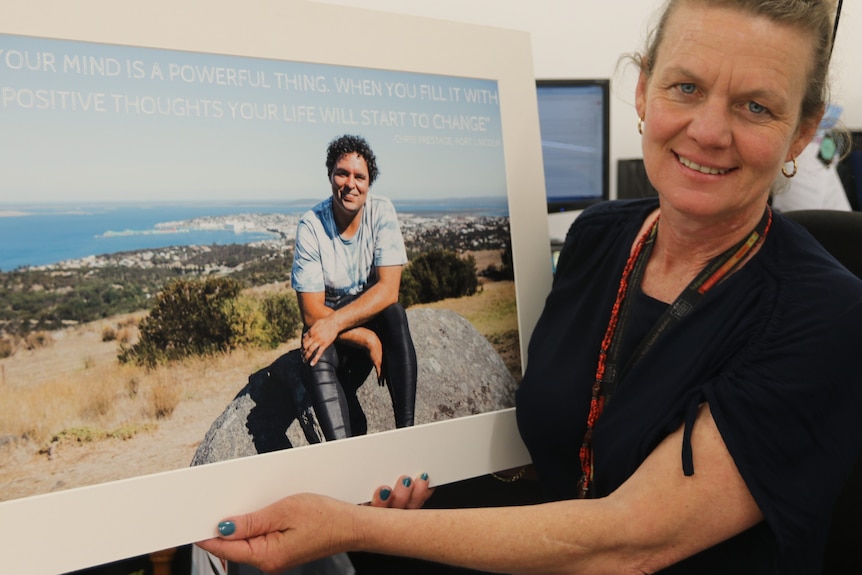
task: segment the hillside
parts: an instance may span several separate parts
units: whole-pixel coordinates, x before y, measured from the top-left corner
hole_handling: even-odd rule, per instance
[[[212,358],[192,360],[150,372],[136,367],[119,365],[116,359],[117,341],[102,341],[102,330],[126,324],[127,314],[54,331],[47,346],[18,352],[0,362],[0,501],[185,467],[210,425],[246,382],[249,375],[298,345],[295,339],[274,350],[242,350]],[[451,309],[465,317],[496,346],[514,374],[520,378],[520,361],[513,282],[489,282],[477,295],[429,304]],[[497,252],[475,254],[479,265],[498,257]],[[160,408],[168,413],[159,418]]]

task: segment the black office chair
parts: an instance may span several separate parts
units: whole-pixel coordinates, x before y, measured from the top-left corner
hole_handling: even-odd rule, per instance
[[[650,182],[646,174],[644,163],[642,158],[633,158],[629,159],[619,159],[617,162],[617,199],[631,199],[657,196],[657,192]]]
[[[822,575],[845,575],[850,572],[846,566],[858,564],[858,552],[859,544],[862,539],[862,458],[857,463],[849,480],[837,502],[829,535]],[[799,210],[786,212],[782,215],[803,225],[833,256],[858,277],[862,278],[862,212],[847,212],[831,210]],[[848,374],[848,378],[860,377],[860,374]]]
[[[862,212],[853,211],[849,212],[833,210],[810,209],[784,212],[783,215],[802,225],[840,262],[858,277],[862,278]]]
[[[853,210],[858,211],[862,210],[862,131],[857,130],[851,132],[850,136],[852,141],[850,151],[840,159],[837,165],[837,171],[844,187],[850,204]]]

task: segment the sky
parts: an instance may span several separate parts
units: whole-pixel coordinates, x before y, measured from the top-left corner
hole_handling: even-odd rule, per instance
[[[37,38],[0,34],[0,204],[120,201],[287,200],[322,196],[329,192],[325,166],[326,144],[343,133],[360,134],[368,140],[378,159],[381,175],[371,190],[401,200],[506,195],[506,180],[498,94],[496,81],[348,67]]]

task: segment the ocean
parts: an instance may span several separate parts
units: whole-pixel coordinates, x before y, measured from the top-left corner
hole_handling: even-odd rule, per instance
[[[175,233],[146,233],[155,229],[156,224],[209,216],[224,216],[247,213],[266,214],[276,213],[300,215],[319,200],[258,203],[171,204],[159,203],[124,204],[34,205],[0,203],[0,272],[13,270],[20,267],[48,265],[67,260],[83,258],[88,256],[182,245],[199,245],[249,243],[271,238],[269,234],[257,232],[238,233],[222,230],[193,230]],[[393,201],[399,213],[436,214],[464,214],[494,216],[507,216],[508,212],[505,198],[472,198],[418,202],[408,201]]]

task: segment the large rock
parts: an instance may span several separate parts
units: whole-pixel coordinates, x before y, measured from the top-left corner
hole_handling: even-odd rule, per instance
[[[407,316],[417,353],[418,373],[415,424],[420,424],[502,409],[514,406],[514,394],[517,384],[492,346],[467,320],[452,311],[432,309],[409,309]],[[263,453],[321,441],[322,437],[309,398],[301,381],[301,359],[297,349],[282,356],[271,365],[251,375],[247,384],[214,422],[194,455],[192,466]],[[378,386],[373,370],[357,395],[368,420],[368,433],[393,429],[395,425],[388,389]]]

